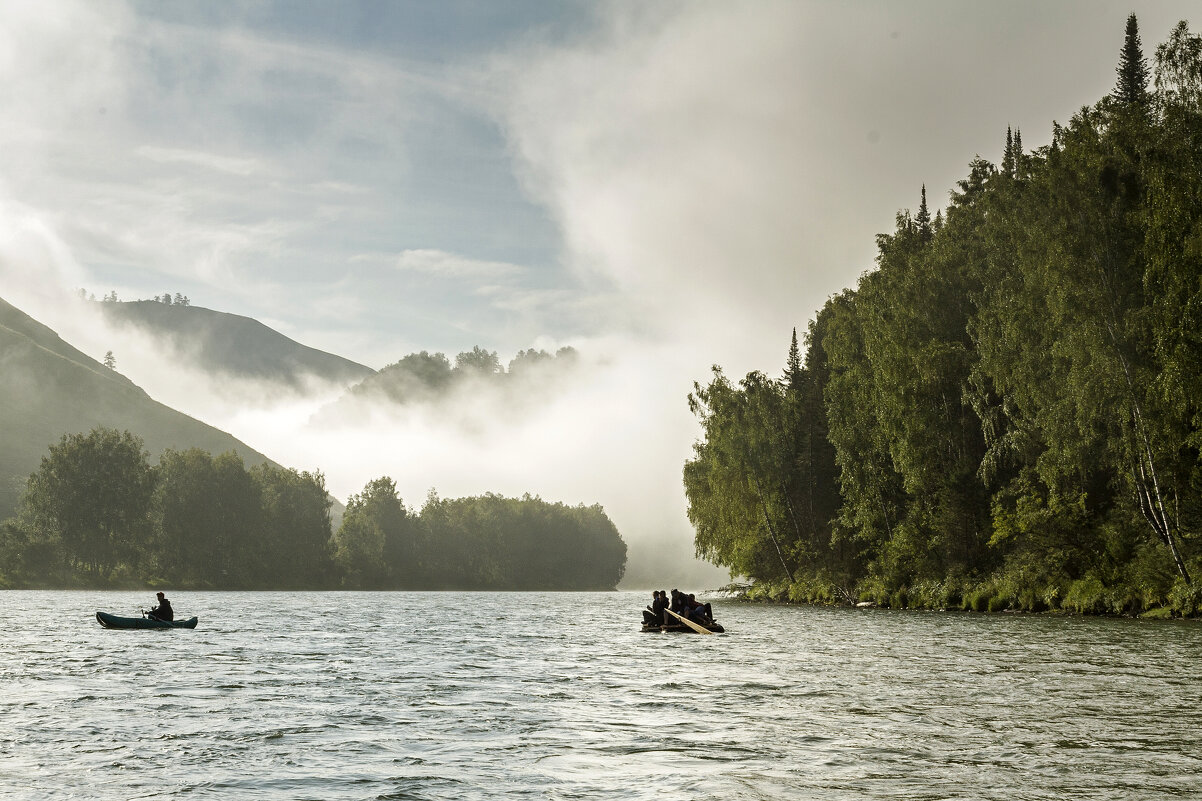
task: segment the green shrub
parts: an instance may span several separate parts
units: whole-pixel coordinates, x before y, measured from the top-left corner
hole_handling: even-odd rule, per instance
[[[863,602],[871,602],[886,607],[889,603],[890,593],[879,576],[867,576],[856,585],[856,596]]]
[[[963,608],[978,612],[988,611],[991,594],[990,590],[985,587],[978,587],[969,591],[965,596]]]
[[[908,589],[908,604],[910,608],[938,610],[950,608],[958,606],[960,602],[960,589],[956,580],[950,578],[943,581],[934,581],[928,580],[917,583]]]
[[[1190,617],[1202,614],[1202,583],[1196,580],[1188,585],[1182,579],[1177,579],[1169,593],[1169,600],[1172,610],[1184,617]]]
[[[1085,577],[1074,582],[1070,586],[1063,600],[1062,607],[1077,614],[1101,614],[1108,611],[1108,602],[1106,589],[1101,580],[1091,573]]]

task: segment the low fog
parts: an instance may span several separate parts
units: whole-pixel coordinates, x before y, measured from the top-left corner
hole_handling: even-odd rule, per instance
[[[679,473],[696,432],[685,399],[692,378],[683,367],[691,357],[683,349],[613,339],[582,342],[574,365],[556,370],[552,361],[512,384],[473,379],[456,386],[448,395],[402,404],[377,395],[350,396],[345,385],[310,380],[301,388],[210,373],[191,366],[192,356],[133,327],[108,324],[96,303],[81,301],[75,292],[43,286],[40,292],[17,291],[10,300],[97,360],[112,351],[117,369],[158,400],[228,432],[283,465],[324,473],[330,493],[343,502],[370,480],[386,475],[394,479],[405,505],[419,510],[431,490],[446,498],[492,493],[516,497],[528,493],[550,501],[603,505],[630,547],[625,586],[677,585],[708,589],[726,582],[727,573],[694,560]],[[675,395],[661,390],[667,383],[681,388]]]

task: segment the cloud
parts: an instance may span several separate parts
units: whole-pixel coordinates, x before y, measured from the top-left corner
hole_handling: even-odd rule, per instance
[[[0,12],[0,75],[8,89],[0,98],[5,165],[0,168],[0,194],[16,198],[65,244],[100,287],[128,289],[126,296],[168,289],[262,315],[274,302],[338,279],[348,238],[376,239],[394,223],[395,204],[380,200],[407,175],[409,126],[428,119],[431,97],[452,91],[433,67],[311,40],[305,43],[242,27],[186,25],[132,12],[128,6],[59,0],[45,3],[7,3]]]
[[[395,266],[399,271],[420,273],[463,281],[473,281],[507,279],[518,277],[526,273],[526,269],[518,265],[500,262],[472,259],[438,250],[428,249],[413,249],[403,251],[396,257]]]
[[[136,148],[136,153],[148,159],[161,163],[181,163],[238,176],[249,176],[262,171],[262,165],[257,159],[239,158],[192,150],[147,146]]]
[[[568,259],[578,270],[610,279],[644,314],[656,317],[665,337],[699,334],[716,357],[729,352],[727,327],[770,340],[788,338],[788,321],[809,313],[802,304],[822,302],[829,280],[817,294],[807,284],[828,275],[831,265],[822,261],[817,211],[823,202],[805,146],[824,122],[809,109],[797,31],[807,24],[801,4],[698,4],[675,6],[672,14],[621,5],[602,35],[584,45],[517,55],[497,67],[507,87],[499,110],[532,192],[544,200],[563,230]]]
[[[13,200],[0,196],[0,283],[5,299],[31,313],[59,308],[69,292],[83,286],[84,272],[67,244],[37,210]]]

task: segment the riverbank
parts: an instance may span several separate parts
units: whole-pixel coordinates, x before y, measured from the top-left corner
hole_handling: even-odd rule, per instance
[[[1157,592],[1144,588],[1107,586],[1094,577],[1041,587],[1020,586],[1004,577],[992,577],[985,580],[963,580],[925,581],[893,589],[886,587],[877,579],[869,578],[849,587],[821,578],[729,585],[720,592],[737,601],[841,607],[861,607],[939,611],[967,611],[987,613],[1016,612],[1040,614],[1106,616],[1151,619],[1202,618],[1202,583],[1177,581],[1165,592]]]

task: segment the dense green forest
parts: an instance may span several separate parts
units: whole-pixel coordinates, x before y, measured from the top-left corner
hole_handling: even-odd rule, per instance
[[[795,333],[781,380],[754,372],[735,384],[719,370],[688,399],[704,430],[683,475],[698,555],[753,581],[752,595],[813,602],[874,602],[895,607],[1197,615],[1202,609],[1202,39],[1181,22],[1156,52],[1150,76],[1134,15],[1129,17],[1114,92],[1053,129],[1050,145],[1027,152],[1018,131],[1007,131],[1000,167],[978,157],[932,219],[923,187],[917,213],[899,212],[893,233],[879,235],[877,267],[820,309],[800,347]]]
[[[377,478],[350,499],[338,531],[331,531],[330,502],[323,475],[261,464],[248,468],[232,451],[216,456],[199,449],[167,450],[153,466],[139,437],[99,426],[88,433],[63,436],[28,479],[16,516],[0,524],[0,587],[112,587],[152,585],[183,588],[430,589],[613,589],[624,574],[627,547],[601,507],[572,507],[527,496],[516,500],[493,495],[444,501],[431,492],[419,514],[405,508],[390,478]]]

